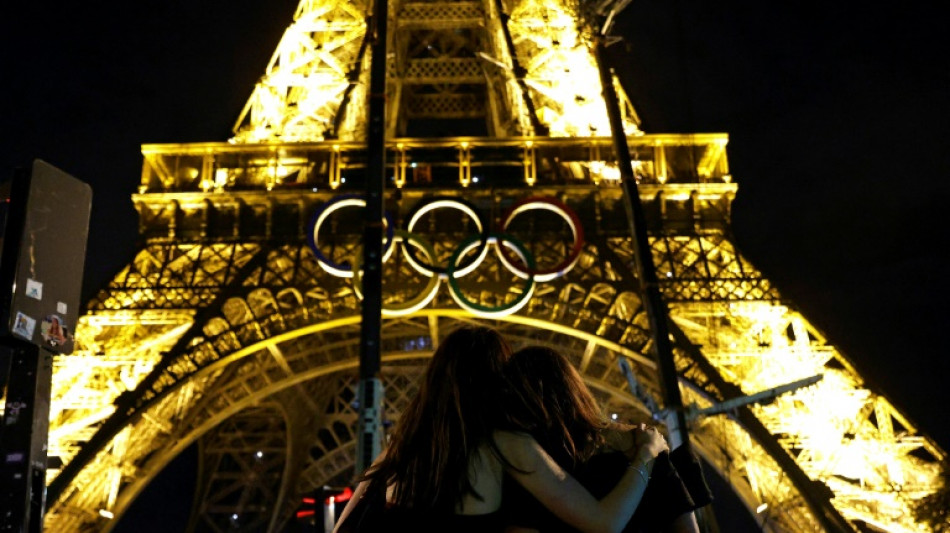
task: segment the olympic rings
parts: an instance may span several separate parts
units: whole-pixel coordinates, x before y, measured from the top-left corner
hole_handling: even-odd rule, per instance
[[[353,276],[353,269],[346,264],[338,264],[327,257],[321,252],[317,238],[320,227],[326,218],[335,211],[347,207],[366,207],[365,199],[357,195],[341,195],[321,205],[314,214],[308,226],[309,230],[307,236],[309,245],[320,265],[325,271],[336,276],[347,278]],[[386,229],[383,256],[384,261],[388,258],[393,249],[394,225],[390,215],[386,211],[384,218]]]
[[[428,284],[419,294],[407,301],[394,305],[383,305],[381,313],[385,316],[404,316],[415,312],[429,304],[437,293],[440,283],[440,276],[430,276]],[[401,242],[403,247],[407,248],[410,244],[418,246],[429,261],[435,261],[436,255],[431,244],[420,236],[412,234],[404,230],[395,230],[395,238],[397,242]],[[362,255],[358,249],[353,264],[353,278],[354,290],[358,297],[362,299],[362,271],[361,267]]]
[[[480,316],[498,317],[517,312],[531,299],[537,283],[553,280],[569,272],[577,263],[584,244],[583,228],[575,212],[557,199],[546,197],[532,197],[516,202],[502,217],[498,231],[490,231],[476,208],[465,200],[449,197],[437,197],[416,207],[407,215],[405,229],[396,229],[389,211],[383,215],[386,226],[383,261],[387,260],[395,249],[395,243],[399,242],[408,263],[414,270],[429,277],[429,281],[421,292],[406,301],[383,306],[384,316],[399,316],[413,313],[429,304],[437,293],[441,279],[447,278],[451,297],[460,307]],[[538,209],[554,212],[565,220],[572,233],[573,244],[565,258],[550,268],[539,268],[534,257],[523,243],[508,232],[508,228],[518,215]],[[511,303],[491,306],[472,301],[462,293],[458,280],[476,269],[487,255],[489,245],[495,246],[499,261],[515,275],[524,280],[520,293]],[[462,241],[455,249],[445,265],[439,265],[437,255],[431,243],[414,230],[424,215],[444,206],[459,211],[473,222],[478,232]],[[350,263],[337,264],[321,252],[318,237],[321,226],[334,211],[347,207],[365,207],[365,200],[357,195],[341,195],[321,205],[314,214],[309,225],[308,243],[322,269],[338,277],[353,277],[355,294],[362,299],[361,247],[357,249],[356,258]]]

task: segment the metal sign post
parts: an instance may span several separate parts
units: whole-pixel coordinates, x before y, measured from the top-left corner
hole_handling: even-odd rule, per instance
[[[653,338],[663,404],[660,409],[664,414],[670,438],[669,446],[673,449],[689,442],[687,427],[687,411],[683,405],[673,356],[667,309],[662,299],[649,245],[644,216],[626,137],[624,133],[616,91],[613,84],[613,78],[606,61],[606,48],[614,18],[627,4],[628,0],[606,0],[599,5],[599,13],[606,16],[602,31],[595,38],[594,48],[597,61],[624,193],[625,205],[633,239],[635,260],[643,298]],[[826,498],[818,494],[814,484],[799,470],[801,478],[798,485],[819,522],[829,531],[853,531],[849,524]],[[700,510],[701,520],[707,528],[718,529],[711,508],[707,507]],[[764,398],[781,392],[777,389],[762,392]],[[742,404],[743,399],[729,408]],[[787,385],[794,388],[801,383]]]
[[[42,532],[46,497],[47,451],[52,371],[52,353],[33,344],[18,339],[0,339],[0,359],[6,370],[6,399],[0,432],[0,448],[2,452],[0,468],[0,531],[22,533]]]
[[[359,413],[356,466],[357,475],[365,471],[382,451],[382,429],[383,389],[380,377],[381,359],[382,260],[385,177],[385,100],[386,78],[387,1],[376,0],[370,28],[372,38],[367,149],[368,154],[363,245],[362,277],[363,289],[360,356],[360,378],[358,391]]]
[[[624,132],[618,101],[611,74],[606,64],[604,36],[598,36],[595,45],[595,51],[624,193],[624,202],[634,246],[634,253],[637,273],[641,286],[641,294],[652,334],[655,356],[658,366],[663,405],[667,413],[665,421],[669,433],[671,449],[689,442],[681,394],[679,388],[667,321],[668,314],[661,295],[647,235],[645,219],[634,174],[632,168],[630,152]]]
[[[624,195],[624,205],[632,237],[635,261],[644,306],[652,334],[654,355],[658,368],[663,417],[668,433],[670,450],[689,445],[689,438],[681,393],[679,387],[668,323],[668,311],[661,294],[647,234],[645,218],[632,165],[632,160],[624,131],[617,95],[613,82],[613,77],[606,63],[606,39],[613,17],[618,10],[611,11],[604,26],[604,31],[595,38],[595,53]],[[711,508],[707,508],[698,510],[695,515],[706,531],[718,530]]]

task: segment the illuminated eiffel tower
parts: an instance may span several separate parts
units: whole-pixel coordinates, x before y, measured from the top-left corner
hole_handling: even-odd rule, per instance
[[[55,363],[49,454],[59,466],[50,470],[48,531],[109,531],[155,476],[184,450],[196,445],[200,459],[192,524],[196,531],[280,531],[294,520],[302,498],[318,487],[348,483],[353,477],[361,284],[352,260],[360,257],[360,192],[366,166],[370,55],[366,0],[303,0],[227,142],[145,146],[141,184],[135,202],[143,245],[125,268],[90,301],[76,332],[77,351]],[[397,419],[439,337],[460,323],[478,322],[494,326],[514,342],[552,345],[570,357],[609,413],[642,417],[646,408],[632,397],[617,360],[627,358],[644,387],[655,394],[660,386],[633,260],[633,250],[588,19],[579,4],[561,0],[476,0],[390,2],[386,94],[388,245],[384,273],[383,369],[386,417]],[[693,420],[689,435],[704,459],[725,478],[766,531],[822,531],[829,516],[887,531],[926,531],[910,513],[916,499],[936,491],[938,462],[946,455],[881,395],[867,389],[849,361],[736,250],[731,239],[730,206],[738,188],[728,170],[725,134],[651,135],[640,131],[636,114],[618,86],[620,104],[663,297],[669,306],[675,359],[685,402],[701,407],[817,374],[824,379],[769,403]]]

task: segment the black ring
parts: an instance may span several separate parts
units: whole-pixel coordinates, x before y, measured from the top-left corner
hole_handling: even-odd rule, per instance
[[[402,229],[412,234],[412,229],[409,224],[419,211],[427,207],[429,211],[438,207],[428,207],[441,201],[449,201],[463,205],[475,214],[478,223],[482,228],[476,253],[472,254],[453,269],[453,271],[463,270],[471,265],[480,258],[488,244],[489,236],[489,228],[485,221],[476,207],[468,202],[452,196],[438,196],[420,201],[408,214],[404,222],[407,226]],[[424,269],[440,275],[446,275],[448,271],[448,264],[445,267],[427,264],[418,257],[418,252],[411,246],[402,248],[414,262]]]

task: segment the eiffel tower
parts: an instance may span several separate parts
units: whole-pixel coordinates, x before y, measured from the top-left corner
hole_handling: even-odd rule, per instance
[[[228,142],[142,146],[143,168],[135,203],[143,245],[123,270],[90,301],[75,332],[77,350],[55,362],[49,443],[49,531],[110,531],[158,473],[188,448],[200,457],[190,528],[195,531],[282,531],[293,521],[302,497],[325,485],[348,484],[355,464],[356,389],[360,330],[360,187],[366,171],[370,54],[369,1],[302,0]],[[391,1],[388,10],[386,101],[387,227],[382,344],[386,418],[396,421],[440,337],[459,324],[478,322],[496,327],[516,345],[545,343],[570,356],[607,413],[641,419],[648,408],[633,397],[617,361],[628,360],[643,387],[655,395],[661,388],[619,182],[620,173],[592,46],[597,34],[589,4],[556,0]],[[729,209],[738,189],[727,167],[727,134],[656,135],[642,132],[634,108],[615,84],[662,295],[669,309],[675,361],[684,402],[697,409],[820,373],[823,380],[763,404],[690,420],[690,438],[707,464],[719,473],[767,531],[822,531],[836,518],[867,530],[926,531],[910,512],[916,501],[938,489],[938,464],[947,455],[884,397],[868,389],[847,359],[733,245]]]

